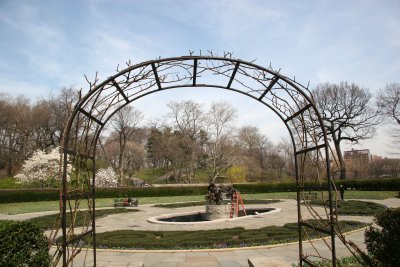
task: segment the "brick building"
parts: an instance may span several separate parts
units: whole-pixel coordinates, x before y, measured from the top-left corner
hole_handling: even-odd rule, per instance
[[[366,179],[369,175],[369,166],[371,162],[372,157],[370,153],[369,149],[356,150],[352,149],[351,151],[345,151],[344,154],[344,159],[346,167],[346,179],[362,178]]]

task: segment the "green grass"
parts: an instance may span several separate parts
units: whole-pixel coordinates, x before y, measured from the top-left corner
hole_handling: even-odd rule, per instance
[[[58,214],[51,214],[53,215],[49,215],[38,217],[33,218],[28,221],[30,221],[38,225],[40,229],[44,230],[51,229],[52,229],[55,223],[58,216]],[[129,209],[121,208],[115,208],[111,209],[108,209],[96,210],[96,219],[108,216],[108,215],[124,213],[133,212],[138,212],[138,210]],[[87,211],[78,211],[75,223],[75,226],[80,227],[78,226],[83,226],[89,219],[88,217],[89,215]],[[67,224],[70,225],[72,216],[69,212],[67,215]]]
[[[364,191],[350,190],[346,190],[344,194],[345,199],[378,199],[376,200],[398,197],[399,191]]]
[[[96,234],[96,241],[99,248],[139,249],[189,249],[220,248],[265,245],[290,242],[298,240],[298,229],[297,223],[289,223],[282,226],[269,226],[258,229],[245,229],[241,227],[226,229],[210,230],[188,231],[145,231],[123,230],[100,233]],[[340,221],[341,226],[344,231],[348,231],[358,228],[365,227],[367,224],[352,221]],[[311,230],[309,234],[317,237]],[[311,224],[315,222],[309,221]]]
[[[206,201],[196,201],[194,202],[190,202],[174,203],[162,204],[158,204],[154,205],[155,207],[170,208],[178,208],[196,206],[204,206],[206,203]],[[247,199],[249,200],[244,200],[244,203],[245,205],[250,204],[268,204],[280,202],[280,200],[261,200],[255,199],[257,200],[253,200]]]
[[[8,178],[1,178],[0,181],[0,189],[15,189],[22,188],[22,185],[19,183],[17,183],[15,178],[10,177]]]
[[[45,211],[51,211],[59,209],[59,201],[40,201],[38,202],[34,202],[8,203],[0,203],[0,214],[7,214],[12,215],[16,214],[36,212]],[[165,197],[147,197],[139,198],[139,206],[143,204],[153,204],[162,203],[177,202],[198,201],[203,200],[205,196],[167,196]],[[107,207],[114,207],[114,198],[100,198],[96,200],[96,208]],[[80,208],[86,208],[87,206],[84,200],[83,202],[82,200]]]
[[[0,214],[17,214],[34,212],[58,210],[59,206],[58,201],[40,201],[38,202],[5,203],[0,203]],[[204,201],[204,195],[196,195],[194,196],[176,196],[154,197],[145,197],[139,198],[139,205],[144,204],[173,203],[176,202],[183,202]],[[345,193],[345,198],[366,199],[382,199],[393,198],[398,195],[398,191],[352,191],[350,190]],[[242,194],[243,200],[283,199],[295,199],[297,193],[293,192],[276,192],[272,193],[252,194]],[[114,198],[100,198],[96,200],[96,207],[113,207],[113,202]],[[82,201],[82,208],[85,208],[85,205]]]
[[[368,216],[372,216],[382,212],[385,210],[385,206],[376,203],[364,201],[348,200],[346,201],[338,201],[338,206],[337,213],[340,215],[349,215]],[[323,201],[318,200],[314,200],[310,202],[312,203],[310,204],[320,205],[324,205]]]

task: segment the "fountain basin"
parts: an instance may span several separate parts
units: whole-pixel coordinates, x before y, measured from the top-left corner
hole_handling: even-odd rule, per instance
[[[186,212],[171,214],[166,214],[154,217],[148,218],[147,221],[151,223],[166,224],[194,224],[211,223],[223,221],[228,221],[237,220],[256,217],[257,218],[263,217],[269,215],[267,214],[271,214],[282,211],[278,208],[267,207],[269,208],[246,208],[246,216],[241,210],[239,213],[239,217],[229,219],[226,215],[222,218],[220,217],[210,217],[208,212],[197,210],[199,211],[194,211]]]

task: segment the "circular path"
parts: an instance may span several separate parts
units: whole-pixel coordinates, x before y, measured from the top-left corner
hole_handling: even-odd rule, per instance
[[[97,249],[97,266],[176,266],[184,267],[199,266],[219,266],[224,267],[249,266],[248,259],[266,259],[264,257],[279,258],[281,264],[272,266],[290,266],[298,261],[298,243],[287,244],[261,247],[237,248],[214,250],[157,251],[109,250]],[[192,207],[171,209],[154,207],[150,205],[139,205],[139,212],[118,214],[112,215],[96,220],[96,232],[102,232],[126,229],[137,230],[191,230],[227,228],[241,226],[249,229],[259,228],[270,225],[282,225],[292,222],[297,222],[297,211],[296,200],[282,200],[282,202],[269,204],[266,206],[280,208],[281,212],[260,215],[250,218],[245,218],[237,220],[225,220],[217,222],[188,225],[170,225],[149,223],[146,218],[167,214],[201,210],[201,207]],[[361,249],[365,249],[364,240],[364,230],[363,229],[346,234],[346,239],[350,240],[357,244]],[[0,219],[23,220],[55,212],[40,212],[36,213],[13,215],[0,214]],[[400,199],[394,198],[383,200],[367,200],[391,207],[400,207]],[[353,220],[369,223],[373,221],[371,216],[341,216],[339,220]],[[348,256],[349,252],[338,240],[337,245],[337,257]],[[322,249],[318,249],[322,255],[330,255],[328,248],[319,240],[312,243]],[[75,257],[74,266],[83,266],[84,252]],[[91,254],[90,250],[85,266],[91,266]],[[305,251],[312,247],[308,242],[303,244]]]

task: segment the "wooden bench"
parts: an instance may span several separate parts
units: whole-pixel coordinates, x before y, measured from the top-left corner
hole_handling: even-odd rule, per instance
[[[114,207],[137,207],[138,205],[138,200],[133,198],[127,197],[129,198],[120,198],[114,199]]]

